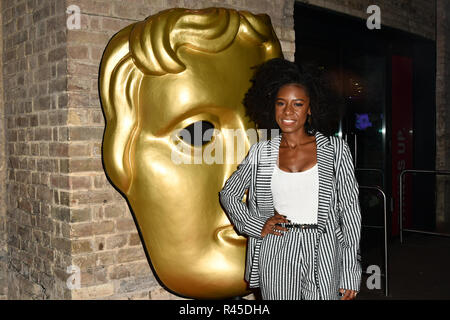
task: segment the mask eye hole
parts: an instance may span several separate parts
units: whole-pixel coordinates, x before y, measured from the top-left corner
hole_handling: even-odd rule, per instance
[[[192,146],[202,146],[210,142],[212,139],[214,131],[214,126],[211,122],[207,121],[197,121],[182,129],[177,135],[179,139]]]

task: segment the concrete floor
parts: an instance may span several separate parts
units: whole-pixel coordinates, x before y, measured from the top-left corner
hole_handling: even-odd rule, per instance
[[[375,289],[369,290],[366,285],[367,275],[364,275],[361,285],[361,290],[357,298],[359,300],[392,300],[439,299],[450,299],[450,237],[442,237],[412,233],[404,233],[404,240],[402,245],[398,239],[391,240],[389,248],[389,296],[384,297],[384,277],[380,278],[382,286],[380,290]],[[371,245],[366,247],[362,257],[363,273],[368,265],[375,264],[384,265],[382,260],[383,254],[381,249]],[[383,268],[380,272],[384,273]]]

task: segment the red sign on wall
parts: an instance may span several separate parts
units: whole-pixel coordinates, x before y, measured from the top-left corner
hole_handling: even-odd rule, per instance
[[[392,234],[396,236],[399,232],[399,199],[400,195],[399,184],[399,176],[402,170],[407,169],[412,169],[413,161],[413,155],[412,151],[413,145],[413,117],[412,94],[412,59],[408,57],[398,56],[392,56],[392,186],[394,202],[394,209],[392,219]],[[411,174],[405,174],[403,180],[403,197],[402,201],[403,221],[403,228],[409,228],[411,225],[412,210],[411,205]]]

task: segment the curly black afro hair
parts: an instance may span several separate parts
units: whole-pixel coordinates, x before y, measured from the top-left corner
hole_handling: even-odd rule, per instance
[[[275,119],[275,101],[278,91],[283,85],[290,84],[298,84],[305,88],[310,100],[311,116],[311,123],[305,122],[305,130],[308,135],[314,135],[317,130],[328,136],[332,134],[336,131],[339,119],[340,111],[337,105],[339,102],[337,98],[332,96],[319,69],[312,66],[300,66],[287,60],[280,58],[275,58],[266,62],[259,66],[251,80],[252,85],[245,95],[243,102],[246,109],[246,114],[256,125],[258,129],[267,129],[270,135],[270,129],[280,129]]]

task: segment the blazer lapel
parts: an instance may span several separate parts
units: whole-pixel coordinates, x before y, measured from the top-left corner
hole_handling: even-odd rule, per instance
[[[282,134],[280,134],[268,141],[262,148],[257,168],[256,183],[256,201],[260,216],[271,217],[274,213],[273,199],[271,189],[271,180],[273,171],[277,162]],[[317,160],[318,164],[319,184],[318,222],[319,230],[323,232],[328,218],[332,190],[333,176],[333,163],[334,151],[328,137],[316,130]]]
[[[318,220],[319,230],[324,232],[330,208],[330,202],[333,189],[334,161],[334,150],[328,137],[317,131],[316,133],[317,155],[319,179],[319,192],[318,215]]]
[[[256,179],[256,196],[257,206],[261,216],[268,217],[272,216],[274,213],[273,199],[270,185],[273,171],[277,160],[279,147],[281,140],[281,134],[267,141],[267,143],[262,148],[259,162],[258,163]]]

